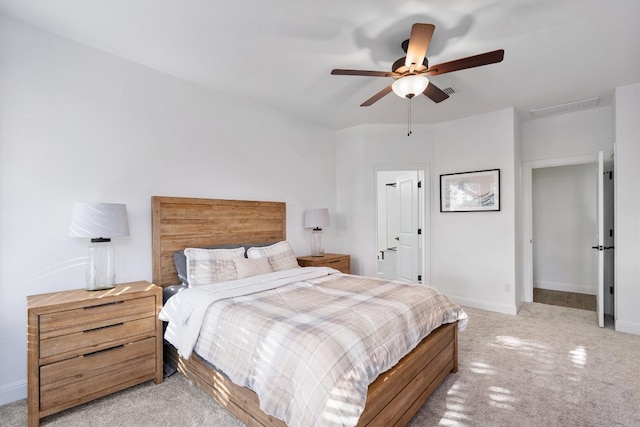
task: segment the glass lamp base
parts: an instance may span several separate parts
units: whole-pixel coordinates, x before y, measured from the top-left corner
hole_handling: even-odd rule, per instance
[[[106,241],[94,242],[92,241],[89,248],[89,261],[87,265],[86,278],[86,289],[90,291],[109,289],[115,287],[115,260],[114,247],[110,241]]]
[[[324,256],[324,251],[322,231],[321,229],[313,229],[311,235],[311,256],[319,257]]]

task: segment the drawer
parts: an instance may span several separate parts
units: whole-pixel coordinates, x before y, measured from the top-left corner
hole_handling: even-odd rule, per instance
[[[121,322],[102,327],[87,329],[67,335],[57,336],[51,338],[45,339],[40,342],[40,353],[41,365],[65,358],[77,356],[105,349],[121,344],[125,344],[130,342],[156,333],[156,319],[154,314],[154,316],[127,322]]]
[[[350,263],[348,259],[340,258],[342,259],[338,259],[328,260],[321,265],[329,267],[340,271],[344,273],[348,273],[350,269]]]
[[[40,339],[45,339],[110,325],[115,323],[124,322],[145,317],[155,316],[155,296],[112,301],[75,309],[45,314],[40,315]]]
[[[332,254],[326,254],[321,257],[306,256],[297,258],[299,265],[303,267],[328,267],[333,268],[347,274],[350,274],[350,258],[348,255]]]
[[[120,385],[147,376],[151,379],[155,376],[156,366],[156,343],[155,336],[138,341],[50,364],[40,368],[40,410],[43,411],[71,401],[74,405],[103,394],[105,390],[116,388]]]

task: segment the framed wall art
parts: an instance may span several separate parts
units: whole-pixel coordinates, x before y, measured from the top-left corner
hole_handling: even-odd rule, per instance
[[[491,170],[485,170],[468,172],[447,174],[440,175],[440,212],[465,212],[488,211],[500,211],[500,169],[493,169]]]

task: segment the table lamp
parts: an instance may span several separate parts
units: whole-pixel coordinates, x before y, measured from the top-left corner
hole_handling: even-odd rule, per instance
[[[128,236],[129,232],[126,208],[126,204],[102,203],[90,203],[80,202],[74,203],[71,224],[69,230],[69,237],[90,238],[89,255],[86,272],[86,290],[93,290],[109,289],[115,287],[115,251],[110,238]]]
[[[329,213],[327,208],[318,208],[316,209],[309,209],[304,211],[304,227],[308,229],[312,229],[311,234],[311,256],[324,256],[324,249],[322,231],[323,227],[330,225]]]

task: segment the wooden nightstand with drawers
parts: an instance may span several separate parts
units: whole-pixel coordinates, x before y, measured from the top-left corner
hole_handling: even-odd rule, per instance
[[[157,317],[162,305],[162,288],[145,281],[120,284],[111,289],[99,291],[74,290],[29,296],[27,302],[28,427],[38,427],[41,418],[146,381],[153,379],[157,385],[163,381],[162,324]]]
[[[299,265],[303,267],[330,267],[340,271],[346,274],[350,274],[350,255],[326,253],[322,256],[305,256],[297,258]]]

